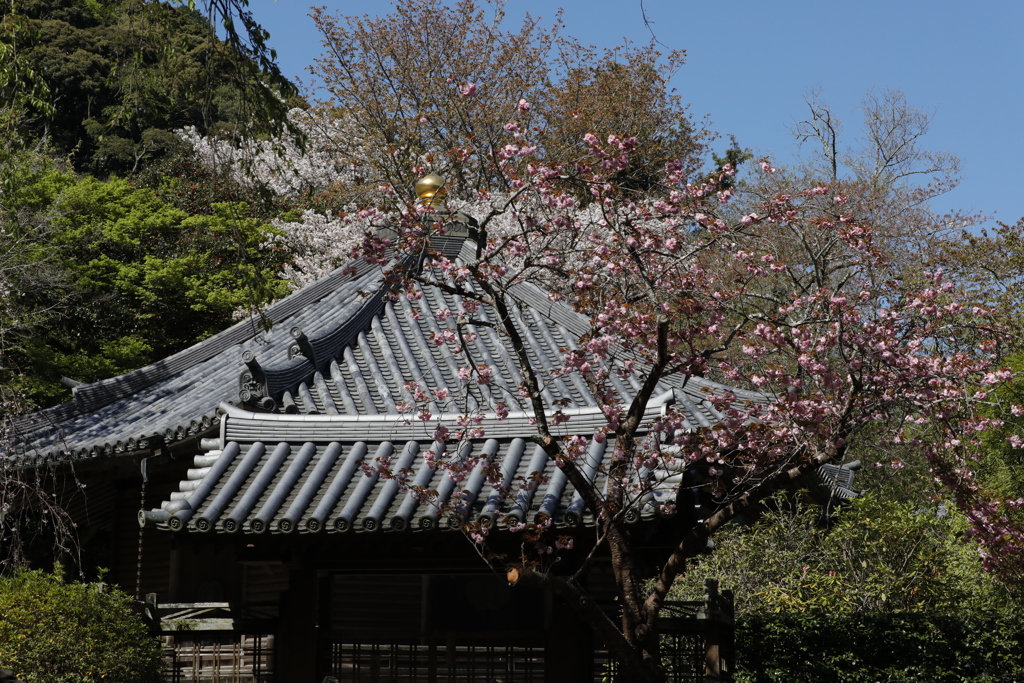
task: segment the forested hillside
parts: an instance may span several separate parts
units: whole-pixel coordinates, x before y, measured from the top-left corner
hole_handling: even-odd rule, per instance
[[[247,56],[218,37],[208,18],[186,6],[135,0],[17,0],[5,20],[7,43],[24,66],[32,70],[47,92],[43,100],[53,107],[47,112],[38,111],[23,121],[22,132],[32,140],[46,141],[52,153],[67,157],[76,170],[104,177],[136,171],[154,159],[171,152],[178,143],[174,130],[193,125],[205,132],[232,131],[273,114],[254,107],[248,95],[260,83],[277,86],[281,97],[294,97],[295,89],[282,81],[257,71]]]
[[[9,3],[0,34],[4,55],[2,245],[4,286],[2,369],[5,389],[26,407],[51,405],[71,398],[62,377],[87,383],[149,364],[211,335],[288,290],[277,276],[290,257],[275,244],[278,233],[267,222],[292,206],[256,188],[244,186],[200,163],[177,132],[187,127],[210,136],[257,135],[274,129],[297,91],[279,75],[262,69],[240,46],[218,38],[209,19],[187,6],[128,0],[106,2],[29,0]]]

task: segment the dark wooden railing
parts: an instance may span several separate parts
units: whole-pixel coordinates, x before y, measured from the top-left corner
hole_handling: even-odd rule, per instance
[[[485,637],[478,634],[464,633],[399,634],[393,633],[340,632],[329,635],[330,675],[340,683],[543,683],[545,647],[533,634],[533,642],[523,633],[488,633]]]

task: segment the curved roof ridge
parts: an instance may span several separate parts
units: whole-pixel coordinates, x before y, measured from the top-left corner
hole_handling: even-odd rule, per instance
[[[192,346],[155,363],[115,377],[102,380],[73,389],[74,400],[80,414],[100,408],[114,401],[131,395],[146,387],[170,378],[203,362],[231,348],[250,340],[259,335],[262,330],[250,317]],[[286,319],[335,291],[340,285],[361,279],[376,267],[361,261],[356,264],[336,269],[328,276],[292,293],[271,305],[264,314],[271,320]],[[355,274],[350,273],[353,266],[356,270]]]
[[[392,306],[387,295],[392,291],[385,279],[386,266],[356,260],[284,298],[267,309],[276,327],[264,336],[246,320],[190,348],[137,371],[75,389],[75,401],[17,418],[21,438],[19,455],[27,461],[116,455],[212,434],[218,403],[242,399],[272,412],[254,412],[229,407],[233,421],[249,421],[252,435],[260,429],[323,429],[325,435],[371,427],[390,439],[400,432],[418,440],[427,427],[413,415],[401,416],[396,404],[412,402],[409,381],[431,395],[430,411],[449,426],[458,416],[443,404],[448,389],[466,392],[467,412],[484,415],[500,433],[523,432],[531,417],[516,398],[521,382],[510,341],[486,324],[491,313],[484,309],[479,316],[484,324],[469,343],[473,363],[484,361],[490,381],[465,380],[444,339],[454,332],[454,323],[437,320],[430,311],[458,310],[459,297],[426,285],[419,302],[402,297]],[[517,325],[529,340],[527,351],[538,369],[549,409],[576,418],[558,428],[558,434],[600,429],[606,423],[588,388],[581,382],[564,380],[556,373],[565,350],[591,329],[589,319],[536,284],[523,281],[509,285]],[[731,391],[741,400],[766,400],[761,395],[693,377],[689,382],[669,381],[659,385],[659,393],[677,386],[693,398],[694,409],[714,421],[716,412],[699,399],[709,391]],[[479,249],[473,234],[432,237],[432,247],[449,258],[473,261]],[[621,401],[631,401],[639,387],[635,379],[611,374]],[[515,409],[504,421],[495,416],[506,408]],[[651,409],[658,411],[667,399],[660,399]]]
[[[375,285],[374,292],[356,292],[366,296],[351,314],[331,316],[332,322],[309,331],[299,328],[292,328],[292,335],[296,340],[286,362],[260,364],[269,383],[268,394],[273,395],[292,388],[301,381],[290,379],[299,374],[306,378],[316,370],[321,370],[330,364],[347,345],[351,344],[358,332],[364,330],[370,323],[371,318],[378,314],[385,304],[384,300],[390,287],[382,280]],[[436,237],[431,240],[438,251],[453,257],[462,250],[465,243],[473,241],[465,238]],[[377,267],[367,265],[365,261],[359,260],[346,267],[367,270]],[[331,287],[322,298],[335,291],[336,287]],[[342,271],[344,267],[331,274],[329,278]],[[320,280],[310,285],[314,286],[324,280]],[[393,258],[389,265],[395,264]],[[300,360],[294,361],[297,356]]]
[[[143,368],[74,389],[74,400],[15,418],[18,442],[17,451],[28,462],[130,452],[152,443],[154,437],[167,443],[193,436],[205,430],[215,416],[216,406],[220,401],[237,396],[238,369],[243,368],[243,351],[258,339],[262,331],[247,319],[191,347]],[[338,293],[345,297],[365,287],[373,287],[382,276],[380,266],[358,261],[336,269],[329,275],[294,292],[270,306],[265,314],[287,330],[287,322],[311,306]],[[267,348],[273,350],[283,345],[271,339]]]
[[[280,348],[269,348],[247,362],[250,371],[240,368],[240,385],[246,385],[245,402],[267,410],[309,414],[336,413],[341,405],[349,411],[364,414],[390,413],[394,404],[410,401],[409,382],[435,389],[452,384],[436,385],[445,365],[444,349],[435,348],[438,336],[452,331],[450,323],[419,322],[421,312],[432,318],[429,309],[455,309],[460,297],[428,284],[418,286],[421,311],[412,313],[404,306],[389,307],[390,286],[382,282],[355,310],[334,316],[332,324],[325,325],[313,312],[305,316],[311,328],[292,327],[291,333],[295,340],[285,359]],[[520,320],[528,337],[531,324],[537,328],[539,343],[530,344],[530,351],[553,389],[561,383],[555,370],[561,345],[555,337],[573,346],[573,341],[590,330],[589,319],[544,289],[528,282],[512,282],[506,291],[517,304],[536,312],[530,320]],[[489,325],[479,329],[469,323],[471,354],[477,364],[483,363],[493,373],[490,385],[473,388],[475,401],[504,403],[519,389],[510,350]],[[471,230],[467,236],[432,236],[431,247],[446,257],[465,264],[476,260],[479,249]],[[596,403],[586,387],[575,382],[567,393],[574,403]],[[548,403],[556,401],[545,386],[545,397]],[[477,317],[489,318],[489,309],[483,308]],[[365,375],[362,384],[354,376]]]

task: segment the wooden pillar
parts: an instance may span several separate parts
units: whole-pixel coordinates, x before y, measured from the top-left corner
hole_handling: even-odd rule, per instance
[[[547,593],[549,618],[546,633],[544,664],[544,683],[565,683],[569,681],[593,680],[592,663],[593,651],[589,627],[581,621],[569,606],[562,599]]]
[[[289,572],[288,590],[281,595],[281,615],[275,641],[275,680],[299,683],[320,683],[316,680],[318,653],[318,636],[317,629],[318,607],[317,595],[318,583],[315,572],[304,568],[292,568]]]
[[[727,590],[720,593],[718,581],[714,579],[706,579],[706,598],[703,621],[705,644],[705,683],[723,683],[732,680],[734,639],[734,616],[732,591]]]
[[[718,623],[709,620],[705,622],[705,679],[706,683],[719,683],[722,681],[721,662],[721,656],[720,627]]]
[[[317,650],[315,660],[315,681],[318,683],[324,680],[330,673],[331,659],[331,644],[330,640],[332,609],[332,576],[328,573],[323,571],[318,577],[318,593],[316,597],[317,611],[316,636]]]

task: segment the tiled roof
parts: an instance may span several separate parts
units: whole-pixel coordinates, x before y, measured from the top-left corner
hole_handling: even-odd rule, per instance
[[[826,499],[831,498],[839,500],[848,500],[859,496],[861,492],[853,488],[854,484],[855,473],[861,466],[859,459],[842,465],[824,464],[815,472],[817,483]]]
[[[526,413],[514,413],[499,422],[492,413],[481,424],[486,437],[447,446],[459,451],[448,459],[479,461],[471,474],[459,483],[427,460],[439,460],[445,448],[429,436],[435,425],[405,420],[393,415],[359,416],[327,415],[303,416],[259,414],[224,405],[220,438],[205,440],[210,452],[195,457],[194,467],[159,509],[140,512],[140,523],[166,529],[199,533],[280,534],[435,531],[476,523],[495,529],[548,519],[558,528],[591,525],[596,521],[561,469],[528,437],[534,430]],[[630,524],[676,514],[679,489],[685,485],[682,461],[673,469],[639,469],[633,481],[640,493],[624,507],[624,519]],[[606,422],[598,409],[589,407],[565,410],[571,419],[559,427],[558,435],[590,435],[581,471],[601,491],[606,485],[605,467],[614,442],[594,440],[593,433]],[[823,499],[856,497],[852,486],[857,462],[841,466],[824,465],[816,478]],[[645,422],[659,416],[671,404],[688,415],[692,406],[708,407],[696,387],[672,390],[650,401]]]
[[[558,528],[591,525],[596,521],[563,472],[540,447],[527,440],[533,429],[527,413],[514,413],[499,421],[490,413],[481,424],[486,436],[446,447],[459,449],[454,460],[479,460],[472,473],[458,484],[445,469],[433,467],[427,456],[436,461],[446,450],[429,436],[435,425],[408,421],[394,415],[333,415],[301,416],[260,414],[224,405],[220,438],[204,440],[209,452],[195,457],[194,467],[159,509],[140,512],[140,524],[196,533],[283,534],[428,531],[452,529],[472,522],[495,529],[548,519]],[[623,510],[625,522],[634,523],[677,514],[680,488],[686,488],[683,462],[651,470],[642,468],[632,476],[638,495]],[[590,435],[582,467],[583,475],[602,491],[606,486],[605,468],[614,442],[591,438],[605,420],[599,410],[590,407],[565,410],[570,419],[558,428],[557,435]],[[822,466],[813,482],[821,500],[856,498],[853,481],[860,462]],[[695,405],[712,411],[696,386],[672,390],[652,400],[645,417],[649,422],[671,405],[688,415]]]
[[[146,450],[161,442],[169,444],[211,431],[218,421],[217,406],[226,401],[276,413],[311,415],[397,415],[397,404],[411,399],[407,386],[462,388],[470,411],[491,411],[502,401],[513,411],[520,383],[510,342],[486,324],[474,327],[476,338],[467,345],[471,362],[492,369],[491,385],[457,381],[458,363],[448,345],[435,343],[445,326],[454,330],[453,322],[439,322],[436,313],[442,309],[458,310],[458,299],[435,288],[421,289],[419,298],[390,297],[380,268],[358,262],[353,276],[344,268],[280,301],[266,311],[275,328],[264,334],[253,322],[245,321],[163,361],[119,377],[75,388],[73,401],[19,420],[23,462],[108,456]],[[588,327],[587,320],[562,302],[552,302],[539,287],[524,283],[513,288],[518,326],[541,380],[547,405],[560,401],[570,410],[597,406],[585,384],[575,376],[560,377],[554,371],[565,352]],[[695,428],[718,420],[709,406],[690,399],[725,387],[694,377],[681,397]],[[432,246],[457,262],[474,256],[475,242],[461,237],[436,238]],[[610,374],[621,401],[629,402],[639,386],[635,378]],[[735,391],[741,400],[765,400],[758,393]],[[476,316],[485,323],[495,314],[483,307]],[[444,413],[451,408],[431,404],[431,412]],[[659,393],[672,388],[672,383],[662,384]]]
[[[495,311],[480,307],[459,350],[442,340],[456,330],[453,318],[441,313],[461,310],[459,298],[434,286],[395,291],[385,281],[384,268],[357,263],[290,295],[266,311],[275,326],[266,334],[247,321],[152,366],[74,390],[75,401],[22,419],[23,461],[30,465],[45,460],[116,456],[220,432],[217,438],[203,438],[194,468],[160,509],[140,513],[141,521],[176,530],[263,533],[427,530],[451,523],[437,507],[460,489],[463,519],[501,526],[545,516],[559,526],[592,522],[565,475],[528,439],[536,430],[517,398],[521,381],[512,344],[494,325]],[[565,354],[590,329],[588,320],[531,283],[512,287],[511,313],[537,374],[546,406],[569,417],[558,436],[578,435],[590,439],[586,474],[601,481],[606,444],[592,438],[607,422],[593,394],[579,377],[556,372]],[[669,379],[659,384],[646,416],[648,422],[673,403],[685,430],[695,430],[718,423],[722,417],[706,396],[731,390],[740,402],[767,400],[759,393],[731,389],[699,377]],[[458,487],[446,471],[430,469],[430,452],[446,448],[432,439],[439,421],[455,431],[458,414],[482,415],[485,437],[465,442],[457,456],[490,462],[489,476],[480,468]],[[681,473],[641,470],[636,476],[654,485],[627,513],[632,522],[671,510]],[[463,236],[434,239],[431,246],[458,263],[475,259],[475,242]],[[631,373],[609,372],[609,380],[621,403],[629,404],[640,385]],[[413,401],[413,388],[431,391],[430,419],[423,423],[400,408]],[[459,377],[460,366],[488,369],[490,382],[463,381]],[[445,401],[432,392],[446,387],[459,401]],[[403,481],[379,473],[382,461]],[[499,421],[498,407],[510,413]]]
[[[433,469],[425,456],[441,454],[444,448],[429,436],[436,424],[409,422],[395,416],[302,416],[258,414],[225,405],[220,438],[205,443],[213,450],[195,458],[195,467],[161,508],[140,513],[141,523],[200,533],[275,533],[418,531],[450,528],[453,518],[440,510],[456,490],[464,492],[459,505],[463,515],[453,523],[479,522],[494,528],[547,518],[560,527],[594,522],[564,474],[540,447],[525,439],[534,429],[525,413],[514,413],[500,422],[491,414],[482,421],[485,437],[458,444],[460,459],[478,458],[480,462],[460,485],[442,468]],[[632,508],[626,519],[635,522],[673,511],[663,503],[675,502],[676,473],[645,471],[639,475],[658,485]],[[560,427],[564,434],[593,434],[606,420],[597,408],[565,409],[571,418]],[[590,439],[583,474],[603,487],[605,453],[615,446]],[[657,417],[668,403],[678,403],[683,391],[675,389],[652,401],[646,418]],[[380,475],[382,461],[401,481]],[[700,404],[699,394],[688,397]]]
[[[356,297],[359,290],[381,288],[381,269],[359,262],[355,276],[338,271],[272,305],[266,312],[267,317],[280,325],[269,333],[264,333],[255,322],[247,320],[168,358],[130,373],[73,389],[73,400],[55,407],[18,418],[15,423],[22,461],[31,464],[47,461],[108,456],[151,448],[160,442],[172,443],[206,431],[217,422],[217,406],[224,401],[237,400],[239,371],[243,368],[242,357],[246,351],[264,353],[289,344],[287,322],[312,310],[321,310],[325,317],[346,301]]]
[[[383,269],[359,261],[271,305],[266,314],[275,327],[267,333],[248,320],[147,368],[73,389],[74,401],[18,419],[21,463],[31,465],[46,461],[118,456],[203,436],[192,470],[159,509],[139,512],[141,523],[190,532],[269,534],[426,531],[474,521],[495,528],[548,518],[558,527],[595,522],[560,468],[529,437],[536,432],[531,413],[517,402],[521,381],[512,343],[494,325],[495,311],[480,307],[461,351],[442,341],[456,326],[443,312],[461,310],[459,298],[434,286],[396,292],[385,281]],[[556,372],[564,356],[590,328],[588,320],[531,283],[512,286],[511,311],[541,385],[545,406],[570,418],[551,432],[557,436],[579,435],[589,440],[582,473],[603,488],[608,454],[615,444],[593,438],[607,423],[592,392],[577,375]],[[661,381],[647,409],[644,426],[672,405],[686,431],[710,427],[723,418],[706,397],[730,390],[740,403],[767,401],[763,394],[729,388],[699,377]],[[639,469],[633,482],[645,493],[622,512],[629,523],[673,513],[685,472]],[[433,441],[433,430],[442,422],[456,432],[459,412],[481,416],[484,436],[445,446]],[[476,242],[464,235],[434,238],[432,247],[457,263],[475,259]],[[459,448],[453,457],[481,462],[460,484],[432,464],[445,448]],[[841,498],[852,496],[852,471],[825,465],[816,480]],[[623,405],[632,401],[640,385],[630,373],[609,372],[609,382]],[[413,401],[411,388],[427,389],[435,398],[425,422],[399,408]],[[460,380],[460,366],[489,369],[489,383]],[[432,392],[445,387],[459,398],[458,404],[440,399]],[[455,495],[457,516],[440,512]],[[498,420],[499,403],[510,414]]]

